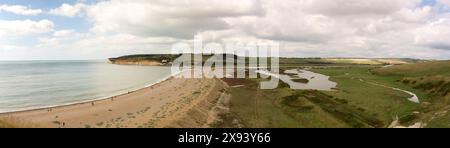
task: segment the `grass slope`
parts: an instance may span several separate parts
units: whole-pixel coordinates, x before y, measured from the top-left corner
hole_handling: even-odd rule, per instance
[[[395,76],[400,77],[398,81],[406,85],[408,85],[416,89],[424,91],[429,97],[429,99],[422,103],[421,110],[423,111],[423,115],[421,115],[422,120],[427,121],[427,127],[450,127],[450,113],[449,115],[450,107],[450,61],[435,61],[431,62],[427,62],[414,64],[403,65],[376,69],[372,71],[378,75],[385,76]]]
[[[433,61],[431,62],[427,62],[412,64],[408,64],[389,67],[381,68],[374,70],[373,72],[380,75],[387,75],[408,76],[418,76],[441,75],[450,76],[450,61]]]
[[[331,80],[338,83],[338,90],[334,91],[294,90],[290,89],[286,84],[281,83],[277,89],[271,90],[262,90],[258,89],[258,81],[265,81],[262,79],[242,79],[237,83],[231,83],[236,80],[224,80],[231,85],[244,85],[244,87],[236,88],[232,88],[231,111],[247,127],[295,127],[310,128],[323,127],[328,128],[351,127],[388,127],[395,117],[398,116],[406,122],[414,119],[409,119],[414,111],[418,110],[420,105],[407,100],[410,96],[401,92],[386,88],[372,85],[359,81],[359,78],[385,85],[416,91],[408,85],[396,81],[397,77],[382,77],[374,75],[369,72],[370,67],[363,68],[359,67],[351,67],[347,68],[334,68],[312,69],[313,71],[332,76]]]

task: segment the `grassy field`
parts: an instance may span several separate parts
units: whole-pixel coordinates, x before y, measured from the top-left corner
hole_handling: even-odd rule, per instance
[[[222,127],[233,127],[240,125],[247,127],[374,127],[388,127],[395,119],[399,118],[400,124],[406,126],[419,122],[425,122],[428,127],[450,127],[450,116],[448,112],[450,108],[450,61],[430,61],[410,59],[380,59],[336,58],[279,58],[279,66],[284,70],[298,68],[307,68],[314,72],[330,76],[330,80],[338,83],[336,91],[293,90],[283,83],[275,90],[262,90],[258,88],[259,81],[263,79],[225,79],[231,86],[244,85],[238,88],[231,88],[230,92],[232,96],[231,103],[231,113],[223,117],[229,121],[213,126]],[[118,59],[145,60],[155,60],[160,61],[164,59],[171,61],[179,55],[137,55],[122,57]],[[408,100],[412,95],[392,88],[397,88],[415,93],[420,98],[420,103],[415,103]],[[202,63],[211,58],[211,55],[203,55]],[[307,83],[308,80],[299,79],[295,82]],[[247,65],[251,60],[253,58],[245,58]],[[228,124],[239,121],[239,124]],[[237,60],[237,56],[231,55]],[[396,65],[384,67],[384,65]]]
[[[298,128],[323,127],[350,127],[350,126],[339,120],[333,117],[319,106],[308,100],[304,100],[300,107],[297,105],[291,106],[285,104],[290,102],[283,102],[283,101],[296,93],[287,88],[281,88],[273,90],[264,90],[258,89],[258,80],[255,79],[251,80],[247,79],[241,81],[245,86],[242,88],[232,88],[231,110],[242,123],[246,127],[258,128],[258,127],[281,128],[293,127]]]
[[[374,70],[374,73],[381,75],[391,75],[404,76],[415,77],[422,76],[441,75],[450,76],[450,61],[433,61],[431,62],[425,62],[413,64],[408,64],[402,65],[383,68],[378,69]]]
[[[449,115],[447,111],[445,114],[441,116],[435,117],[435,119],[430,121],[429,123],[428,121],[427,127],[432,128],[449,128],[450,126],[450,113]]]
[[[289,88],[286,84],[282,83],[277,89],[271,90],[264,90],[258,89],[258,82],[264,80],[260,79],[242,79],[237,83],[231,83],[237,80],[225,80],[233,85],[244,85],[244,87],[236,88],[231,88],[232,100],[231,110],[233,115],[241,121],[245,127],[297,127],[308,128],[323,127],[327,128],[344,127],[388,127],[395,118],[399,117],[403,124],[409,124],[417,118],[412,113],[420,110],[420,104],[408,101],[409,95],[405,93],[391,89],[370,84],[360,81],[360,79],[371,82],[399,88],[411,91],[417,93],[421,99],[427,99],[426,94],[407,85],[397,81],[401,77],[395,76],[381,76],[370,73],[371,66],[365,67],[357,67],[333,68],[326,67],[312,69],[312,71],[331,76],[331,80],[338,83],[337,90],[333,91],[295,90]]]
[[[312,71],[331,76],[331,80],[338,83],[338,91],[330,92],[324,92],[330,95],[340,98],[344,98],[349,101],[349,104],[363,108],[368,112],[376,115],[384,121],[391,122],[394,117],[408,117],[412,112],[420,110],[419,105],[406,99],[411,96],[403,92],[397,91],[392,89],[366,83],[369,82],[411,91],[417,94],[421,101],[426,100],[428,98],[425,92],[414,89],[410,86],[409,86],[396,81],[400,78],[396,76],[380,76],[369,73],[370,68],[358,67],[352,67],[348,68],[336,68],[314,69]],[[363,83],[360,79],[367,81]]]
[[[449,115],[450,107],[450,61],[431,61],[433,62],[428,62],[413,64],[403,65],[385,68],[376,69],[372,71],[378,75],[387,76],[395,76],[400,77],[400,82],[404,84],[424,92],[430,97],[422,103],[422,112],[421,119],[427,123],[427,127],[450,127],[450,113]]]

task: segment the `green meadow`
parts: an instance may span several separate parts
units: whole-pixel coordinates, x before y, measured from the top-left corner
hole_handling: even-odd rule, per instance
[[[423,127],[450,127],[450,115],[448,114],[449,104],[448,94],[449,90],[447,77],[449,70],[445,68],[438,68],[449,66],[441,62],[435,62],[415,63],[397,66],[385,67],[381,65],[338,65],[332,64],[316,66],[291,63],[287,66],[280,68],[283,70],[308,67],[310,71],[330,76],[330,80],[338,84],[336,89],[332,91],[300,90],[290,89],[288,85],[282,82],[277,89],[269,90],[262,90],[258,88],[259,82],[265,79],[240,79],[238,84],[244,86],[239,88],[231,88],[231,115],[233,120],[240,121],[244,127],[267,127],[334,128],[346,127],[359,128],[389,128],[394,121],[398,121],[399,126],[410,126],[417,123],[422,123]],[[404,92],[392,89],[397,88],[415,93],[419,98],[420,104],[407,100],[412,96]],[[438,76],[446,81],[433,81]],[[418,66],[423,66],[426,70],[417,70]],[[227,78],[226,82],[235,81]],[[418,80],[408,80],[413,78]]]

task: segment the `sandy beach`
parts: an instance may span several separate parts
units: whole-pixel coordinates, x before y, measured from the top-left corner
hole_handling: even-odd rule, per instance
[[[38,127],[63,128],[141,128],[164,127],[206,127],[217,120],[217,115],[221,110],[225,110],[229,97],[226,92],[228,87],[225,83],[218,79],[195,79],[171,78],[162,82],[140,90],[102,100],[71,105],[50,108],[1,114],[0,117],[15,118],[34,124]]]

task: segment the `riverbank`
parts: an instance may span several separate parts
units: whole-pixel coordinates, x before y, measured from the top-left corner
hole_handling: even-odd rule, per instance
[[[204,127],[214,121],[215,115],[214,106],[224,102],[218,100],[224,99],[227,86],[221,81],[217,79],[191,79],[171,78],[149,87],[144,88],[140,90],[102,100],[93,101],[70,105],[48,108],[17,112],[0,114],[0,117],[12,117],[38,125],[39,127],[64,128],[80,128],[100,127],[121,128],[144,127]],[[179,124],[180,120],[196,112],[202,112],[203,116],[196,117],[188,124]]]

